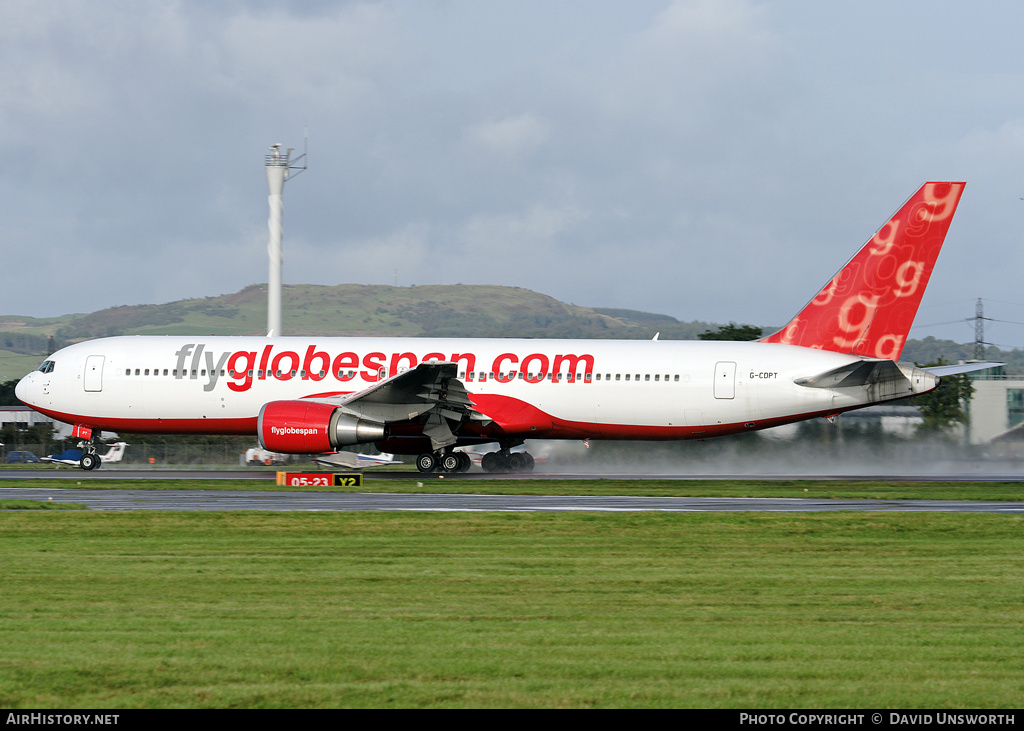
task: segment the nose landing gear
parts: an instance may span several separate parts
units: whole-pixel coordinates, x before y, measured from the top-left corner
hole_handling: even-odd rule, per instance
[[[79,446],[84,452],[79,461],[80,468],[87,471],[97,469],[102,465],[102,460],[95,450],[95,446],[90,441],[80,443]]]

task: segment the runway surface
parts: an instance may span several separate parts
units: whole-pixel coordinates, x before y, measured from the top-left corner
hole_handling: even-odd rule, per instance
[[[880,511],[1024,513],[1024,503],[984,501],[903,500],[783,498],[704,498],[686,497],[475,495],[428,494],[227,491],[207,490],[116,490],[69,488],[0,488],[0,499],[24,499],[83,504],[94,510],[242,511],[430,511],[625,512],[648,511],[677,512],[779,512]]]
[[[801,480],[822,481],[851,480],[993,482],[1024,482],[1024,469],[959,469],[955,468],[937,469],[931,471],[903,472],[879,470],[875,472],[770,472],[702,473],[664,471],[660,472],[635,471],[629,472],[538,472],[522,474],[487,474],[475,471],[465,474],[444,474],[444,480],[518,480],[522,481],[555,480],[738,480],[783,481]],[[32,481],[41,479],[74,481],[95,480],[275,480],[277,471],[257,469],[220,470],[107,468],[91,471],[76,469],[0,469],[0,480]],[[437,480],[438,474],[425,475],[412,471],[367,470],[363,474],[366,481],[387,480]],[[291,471],[321,472],[320,470],[292,469]]]

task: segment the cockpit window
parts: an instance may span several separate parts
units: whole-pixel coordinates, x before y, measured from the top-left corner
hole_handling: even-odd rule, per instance
[[[43,373],[51,373],[54,368],[55,362],[51,360],[48,360],[43,362],[37,370]]]

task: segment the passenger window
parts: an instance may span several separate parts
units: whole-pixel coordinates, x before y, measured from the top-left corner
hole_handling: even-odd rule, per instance
[[[618,381],[620,380],[620,375],[622,374],[616,374],[615,376],[615,380]]]
[[[628,381],[630,380],[630,374],[626,374],[625,376],[625,380]]]

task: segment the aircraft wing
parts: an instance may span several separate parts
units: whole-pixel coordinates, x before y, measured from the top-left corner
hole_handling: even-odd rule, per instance
[[[394,460],[391,455],[373,455],[357,454],[349,452],[335,452],[313,456],[312,461],[319,465],[330,468],[362,469],[402,463],[398,460]]]
[[[435,450],[453,443],[456,439],[446,420],[461,421],[465,419],[488,420],[474,408],[464,384],[457,378],[458,365],[450,362],[427,362],[381,381],[362,391],[344,397],[337,403],[343,412],[353,417],[384,424],[410,420],[427,415],[423,432],[432,440]]]
[[[361,468],[375,467],[398,464],[403,464],[400,460],[393,459],[393,455],[387,454],[373,455],[357,454],[357,463]]]
[[[340,468],[354,469],[358,466],[355,454],[344,452],[337,452],[335,453],[325,454],[312,457],[312,461],[318,465],[330,468]]]
[[[79,466],[81,458],[83,454],[82,450],[68,449],[61,453],[42,457],[40,457],[40,461],[69,466]]]
[[[51,457],[40,457],[40,461],[50,463],[59,466],[80,467],[80,461],[76,461],[63,459],[59,459]]]

